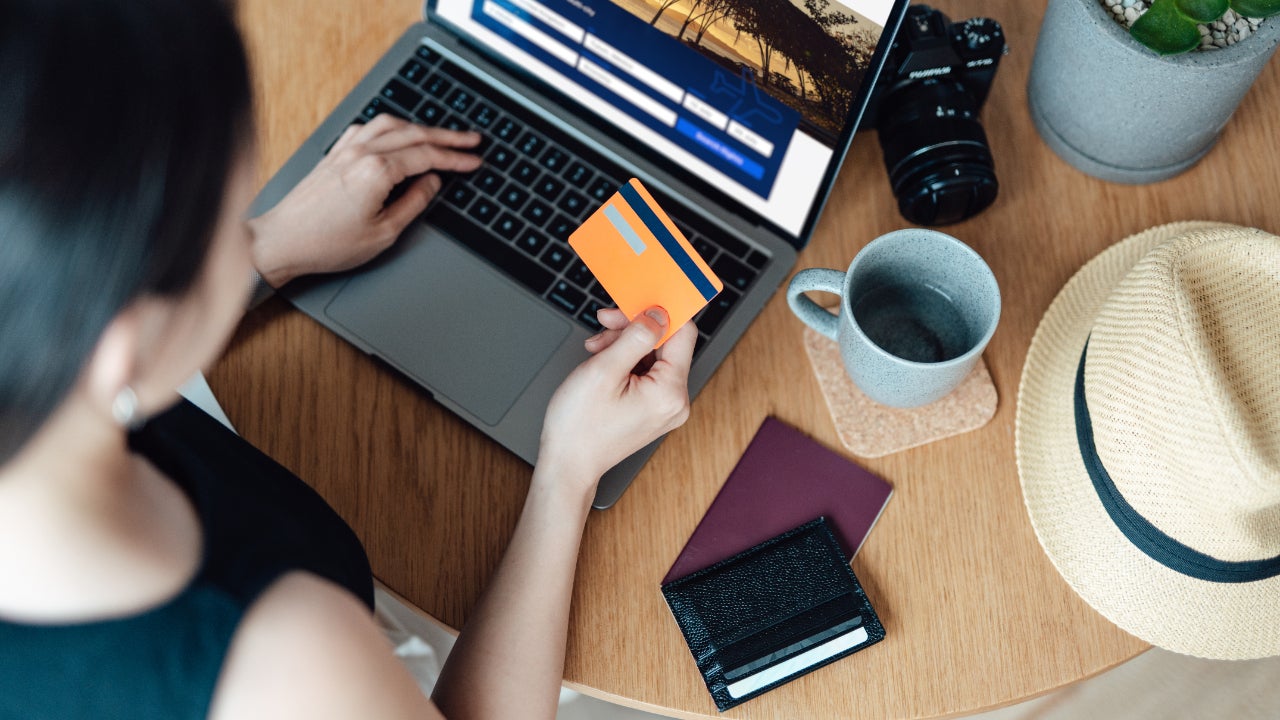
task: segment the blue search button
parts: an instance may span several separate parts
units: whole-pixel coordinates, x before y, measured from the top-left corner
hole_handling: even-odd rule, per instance
[[[695,125],[684,118],[679,118],[676,125],[676,129],[725,161],[736,167],[754,179],[759,180],[763,177],[764,171],[763,167],[757,163],[744,157],[721,141],[707,134]]]

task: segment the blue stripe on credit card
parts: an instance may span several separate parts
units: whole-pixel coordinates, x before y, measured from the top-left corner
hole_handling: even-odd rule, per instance
[[[710,301],[718,292],[677,240],[667,229],[648,204],[628,182],[620,187],[619,192],[627,203],[693,284],[705,300]]]
[[[617,208],[610,204],[604,207],[604,213],[606,217],[635,253],[639,255],[643,253],[647,247],[643,240],[626,221]]]

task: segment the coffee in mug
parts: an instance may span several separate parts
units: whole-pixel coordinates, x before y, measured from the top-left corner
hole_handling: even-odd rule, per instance
[[[799,271],[788,287],[788,303],[800,319],[838,343],[847,373],[864,393],[877,402],[896,407],[915,407],[938,400],[959,385],[977,362],[995,330],[1000,314],[1000,290],[988,266],[976,252],[955,238],[933,230],[906,229],[879,236],[860,251],[845,273],[824,268]],[[832,292],[841,296],[838,313],[833,315],[802,294],[808,291]]]

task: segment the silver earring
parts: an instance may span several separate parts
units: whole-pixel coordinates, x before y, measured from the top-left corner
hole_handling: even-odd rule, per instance
[[[112,415],[117,424],[124,428],[132,428],[137,414],[138,404],[138,399],[134,390],[128,386],[124,386],[114,398],[111,408]]]

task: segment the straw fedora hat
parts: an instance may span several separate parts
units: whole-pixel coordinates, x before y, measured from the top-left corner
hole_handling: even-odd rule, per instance
[[[1093,258],[1067,283],[1046,312],[1031,343],[1022,376],[1017,409],[1016,452],[1025,503],[1038,538],[1055,567],[1082,598],[1119,627],[1152,644],[1184,654],[1221,659],[1246,659],[1280,654],[1280,238],[1258,230],[1207,223],[1177,223],[1133,235]]]

